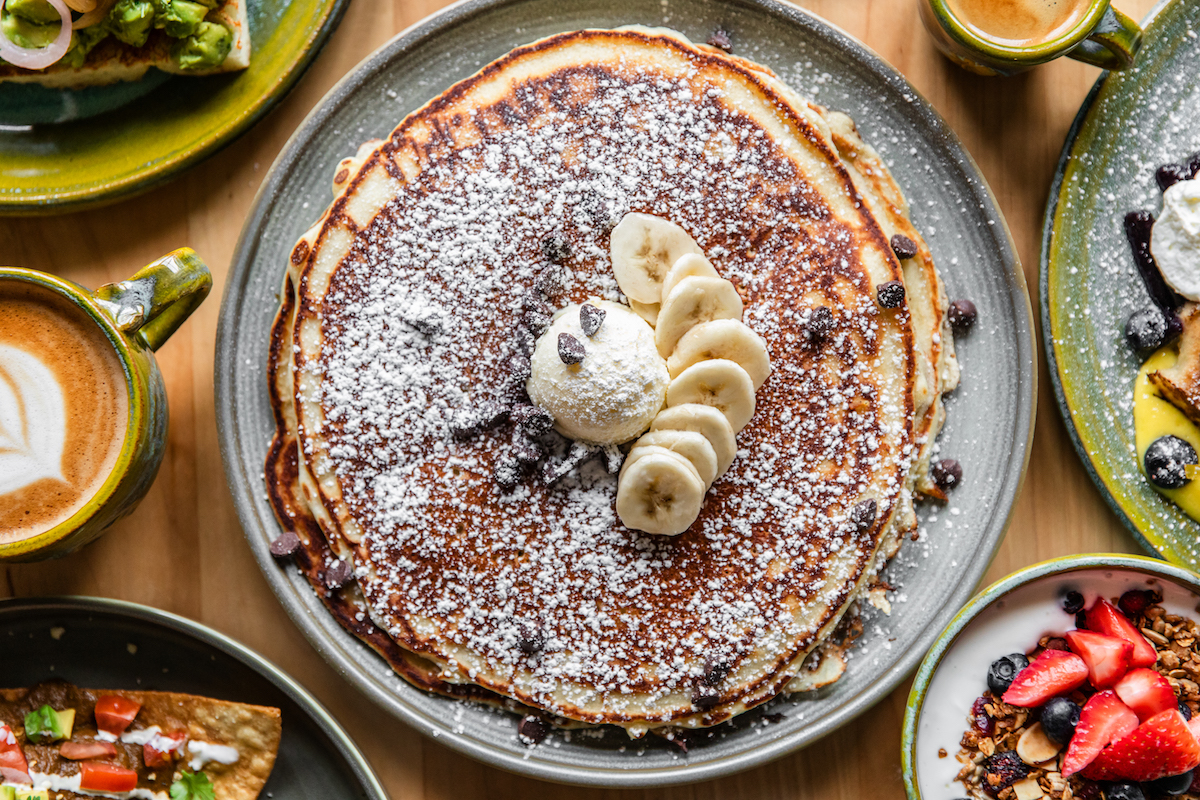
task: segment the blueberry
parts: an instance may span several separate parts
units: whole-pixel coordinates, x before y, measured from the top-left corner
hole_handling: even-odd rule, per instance
[[[1131,783],[1118,783],[1116,784],[1111,784],[1103,792],[1104,800],[1145,800],[1145,796],[1142,790],[1137,784]]]
[[[1166,342],[1168,331],[1168,320],[1158,308],[1147,308],[1135,312],[1128,318],[1125,328],[1126,338],[1131,348],[1140,353],[1157,350]]]
[[[988,671],[987,678],[989,689],[998,697],[1004,694],[1017,674],[1028,665],[1028,660],[1023,654],[1013,654],[998,659],[991,664]]]
[[[1145,787],[1154,792],[1169,796],[1177,796],[1189,791],[1193,784],[1194,771],[1190,770],[1186,773],[1161,778],[1147,783]]]
[[[1064,611],[1069,614],[1077,614],[1083,610],[1085,602],[1083,595],[1077,591],[1068,591],[1062,601],[1062,606]]]
[[[1081,714],[1081,707],[1067,698],[1057,697],[1047,702],[1043,708],[1041,718],[1043,730],[1047,737],[1058,744],[1067,744],[1073,736]]]
[[[1187,476],[1185,466],[1197,464],[1199,460],[1193,446],[1181,438],[1171,435],[1157,438],[1148,448],[1144,457],[1144,466],[1146,474],[1154,485],[1167,489],[1177,489],[1189,483],[1191,479]]]
[[[1190,721],[1193,715],[1189,706],[1181,699],[1177,703],[1179,711],[1186,721]]]

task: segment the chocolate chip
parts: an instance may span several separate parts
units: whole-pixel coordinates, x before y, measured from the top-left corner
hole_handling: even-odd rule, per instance
[[[343,560],[339,560],[326,569],[324,576],[324,582],[327,588],[332,589],[340,588],[350,581],[352,575],[352,571],[349,564]]]
[[[613,474],[619,473],[625,458],[625,454],[615,445],[608,445],[603,448],[603,452],[605,461],[605,467],[608,473]]]
[[[544,740],[550,731],[550,724],[539,717],[532,715],[527,715],[518,722],[518,735],[523,744],[530,745],[536,745]]]
[[[536,337],[530,328],[528,320],[523,320],[524,324],[514,328],[513,337],[516,346],[515,348],[517,353],[527,358],[531,357],[536,345]]]
[[[586,336],[591,337],[597,333],[601,326],[606,315],[606,311],[586,303],[581,306],[579,315],[581,327]]]
[[[540,335],[552,322],[554,310],[540,295],[531,291],[524,299],[524,307],[522,317],[523,324],[528,331],[535,335]]]
[[[468,439],[501,422],[508,415],[508,408],[501,403],[491,400],[486,400],[473,407],[462,410],[450,424],[450,430],[453,437],[461,440]]]
[[[552,233],[544,238],[541,243],[541,248],[543,253],[547,259],[554,263],[561,263],[567,259],[570,255],[570,245],[565,236],[560,233]]]
[[[868,499],[857,504],[851,511],[850,520],[857,530],[865,530],[871,527],[875,521],[877,513],[877,502],[873,499]]]
[[[569,450],[563,457],[547,461],[543,466],[541,475],[543,482],[547,485],[552,485],[562,478],[574,471],[585,462],[600,452],[599,448],[579,442],[572,442]]]
[[[525,403],[514,406],[509,412],[509,417],[520,430],[529,438],[535,438],[548,432],[553,427],[553,418],[548,412],[536,406]]]
[[[720,695],[716,689],[706,685],[702,682],[698,682],[693,688],[691,700],[692,704],[698,708],[705,710],[715,707],[720,701]]]
[[[951,326],[956,332],[963,333],[969,330],[975,324],[978,314],[976,306],[971,300],[961,299],[951,303],[948,310],[948,316]]]
[[[732,41],[729,33],[721,28],[717,28],[707,39],[707,44],[726,52],[730,52],[732,48]]]
[[[531,363],[530,358],[526,355],[521,353],[517,353],[509,359],[508,366],[509,377],[514,380],[523,382],[531,376]]]
[[[503,489],[511,489],[515,487],[520,479],[520,464],[514,456],[501,456],[493,470],[493,480]]]
[[[534,283],[534,288],[544,295],[551,295],[560,292],[564,288],[565,278],[564,271],[561,267],[554,265],[548,265],[543,267],[536,277]]]
[[[707,686],[715,686],[722,682],[728,675],[731,670],[731,665],[726,662],[709,659],[705,664],[705,672],[700,681]]]
[[[584,199],[582,203],[582,209],[588,220],[605,232],[611,231],[619,221],[616,211],[612,202],[594,192],[590,192]]]
[[[511,450],[514,457],[523,464],[534,464],[544,456],[544,449],[541,444],[527,437],[519,428],[514,433]]]
[[[896,234],[890,238],[890,245],[897,258],[901,260],[913,258],[918,254],[918,245],[910,238],[901,234]]]
[[[558,341],[558,353],[561,360],[564,364],[571,365],[581,363],[586,354],[584,344],[570,334],[564,332],[559,334]]]
[[[292,555],[301,547],[301,542],[297,534],[291,531],[285,531],[269,543],[269,547],[270,553],[277,558],[284,558]]]
[[[531,656],[543,650],[546,643],[546,638],[544,630],[540,624],[535,621],[524,620],[518,623],[518,638],[517,645],[519,650],[526,656]]]
[[[781,722],[785,719],[785,715],[781,713],[762,714],[762,720],[773,724],[777,724]]]
[[[905,295],[905,289],[903,283],[896,280],[884,282],[877,287],[877,298],[880,306],[886,308],[897,308],[903,303]]]
[[[1156,171],[1156,182],[1161,192],[1165,192],[1169,188],[1175,184],[1182,181],[1187,180],[1191,177],[1189,169],[1184,165],[1172,163],[1160,166]]]
[[[930,473],[935,484],[945,492],[952,490],[961,483],[963,476],[962,466],[956,460],[947,458],[934,463],[931,468]]]
[[[835,323],[833,312],[828,307],[820,306],[813,309],[803,324],[806,336],[812,341],[816,342],[823,341],[833,332]]]
[[[439,312],[428,309],[424,309],[419,312],[407,316],[405,320],[425,336],[433,336],[442,333],[448,327],[446,321]]]

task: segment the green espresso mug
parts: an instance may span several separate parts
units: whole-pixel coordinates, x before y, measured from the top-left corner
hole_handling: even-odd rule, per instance
[[[157,260],[126,281],[105,285],[94,292],[51,275],[22,268],[0,267],[0,562],[32,561],[65,555],[95,539],[110,525],[133,510],[149,490],[162,462],[167,436],[168,410],[165,386],[153,354],[202,302],[213,286],[210,271],[191,249],[183,248]]]
[[[937,46],[948,58],[967,70],[984,75],[1012,75],[1064,55],[1109,70],[1131,67],[1144,33],[1137,23],[1112,7],[1109,0],[918,0],[922,20]]]

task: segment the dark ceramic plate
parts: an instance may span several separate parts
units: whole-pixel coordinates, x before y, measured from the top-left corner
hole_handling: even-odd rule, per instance
[[[976,588],[1005,530],[1028,456],[1035,388],[1031,313],[1023,275],[1001,213],[975,165],[945,123],[902,77],[863,45],[805,11],[769,0],[674,0],[667,6],[656,0],[472,0],[452,7],[394,38],[341,81],[301,125],[268,174],[235,253],[221,314],[215,375],[222,455],[248,541],[284,607],[322,655],[381,708],[456,749],[513,771],[551,780],[606,786],[661,785],[712,778],[782,756],[837,728],[884,697],[911,672],[933,639]],[[719,25],[732,32],[736,54],[766,64],[797,90],[854,116],[864,134],[891,162],[944,273],[951,297],[971,297],[980,309],[980,323],[959,345],[965,380],[951,401],[941,450],[961,460],[969,479],[946,509],[923,509],[924,541],[909,544],[887,572],[887,581],[900,588],[891,618],[871,613],[847,675],[830,689],[803,699],[780,700],[714,730],[712,740],[690,743],[687,755],[663,741],[630,741],[621,730],[555,735],[531,751],[516,740],[516,717],[432,696],[411,687],[332,619],[299,574],[272,561],[266,545],[280,531],[265,498],[261,467],[274,429],[264,377],[268,337],[290,248],[329,203],[333,168],[369,137],[385,137],[407,113],[514,47],[553,33],[591,27],[610,28],[633,23],[670,26],[701,42]],[[782,721],[765,725],[763,713],[783,713]]]
[[[1158,5],[1144,23],[1145,39],[1134,68],[1102,77],[1088,96],[1068,136],[1045,216],[1041,269],[1041,309],[1046,352],[1059,407],[1081,459],[1114,512],[1150,552],[1193,569],[1200,565],[1200,524],[1153,490],[1138,468],[1132,412],[1134,383],[1141,361],[1125,342],[1124,324],[1133,311],[1151,306],[1122,229],[1125,212],[1143,208],[1158,213],[1162,201],[1154,177],[1157,165],[1180,160],[1200,149],[1200,4],[1176,0]]]
[[[355,744],[316,699],[277,667],[231,639],[186,619],[140,605],[98,598],[64,597],[0,600],[0,640],[4,655],[0,660],[0,687],[17,688],[50,678],[61,678],[88,688],[155,690],[186,692],[220,699],[281,708],[283,732],[276,764],[261,796],[299,800],[387,800],[387,795]]]

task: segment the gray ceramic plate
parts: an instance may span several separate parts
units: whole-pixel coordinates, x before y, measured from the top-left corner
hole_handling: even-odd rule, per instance
[[[858,42],[801,10],[768,1],[655,0],[479,0],[456,5],[394,38],[338,84],[293,135],[265,181],[238,244],[222,310],[215,372],[223,459],[249,543],[282,603],[323,656],[383,709],[456,749],[513,771],[557,781],[610,786],[659,785],[706,779],[758,764],[811,742],[869,708],[904,679],[940,630],[972,593],[1003,535],[1022,476],[1031,434],[1035,377],[1029,298],[1015,252],[999,210],[975,165],[937,114],[896,72]],[[970,297],[980,308],[980,323],[959,347],[965,373],[963,388],[951,399],[942,452],[960,459],[968,477],[948,508],[923,510],[924,541],[908,544],[886,576],[899,589],[891,618],[872,614],[845,679],[814,698],[774,701],[766,713],[783,713],[783,720],[769,725],[754,711],[683,754],[665,742],[631,742],[618,730],[596,737],[555,735],[532,751],[518,744],[513,717],[427,695],[403,683],[372,653],[339,628],[295,570],[281,569],[268,555],[267,543],[279,530],[264,496],[261,470],[273,426],[264,375],[267,340],[286,259],[294,242],[328,204],[332,169],[365,139],[386,136],[405,114],[515,46],[559,31],[630,24],[669,25],[702,42],[717,25],[732,31],[736,53],[767,65],[799,91],[851,114],[893,165],[943,270],[952,297]]]
[[[85,687],[187,692],[222,699],[281,708],[283,731],[277,762],[261,796],[305,800],[387,800],[386,793],[355,744],[314,697],[278,668],[238,643],[210,629],[180,617],[135,604],[98,598],[62,597],[0,600],[0,641],[4,641],[5,657],[0,659],[0,687],[23,687],[55,676]]]
[[[1200,3],[1175,0],[1158,4],[1144,22],[1145,38],[1134,68],[1102,77],[1083,104],[1065,144],[1045,215],[1041,260],[1041,305],[1045,349],[1060,410],[1082,461],[1111,508],[1149,552],[1195,569],[1200,565],[1200,524],[1156,492],[1142,475],[1137,460],[1132,412],[1134,382],[1142,361],[1125,342],[1124,325],[1134,311],[1152,306],[1123,231],[1123,219],[1128,210],[1147,209],[1158,215],[1162,198],[1154,179],[1157,165],[1184,160],[1200,148],[1200,86],[1195,79],[1200,67]]]

